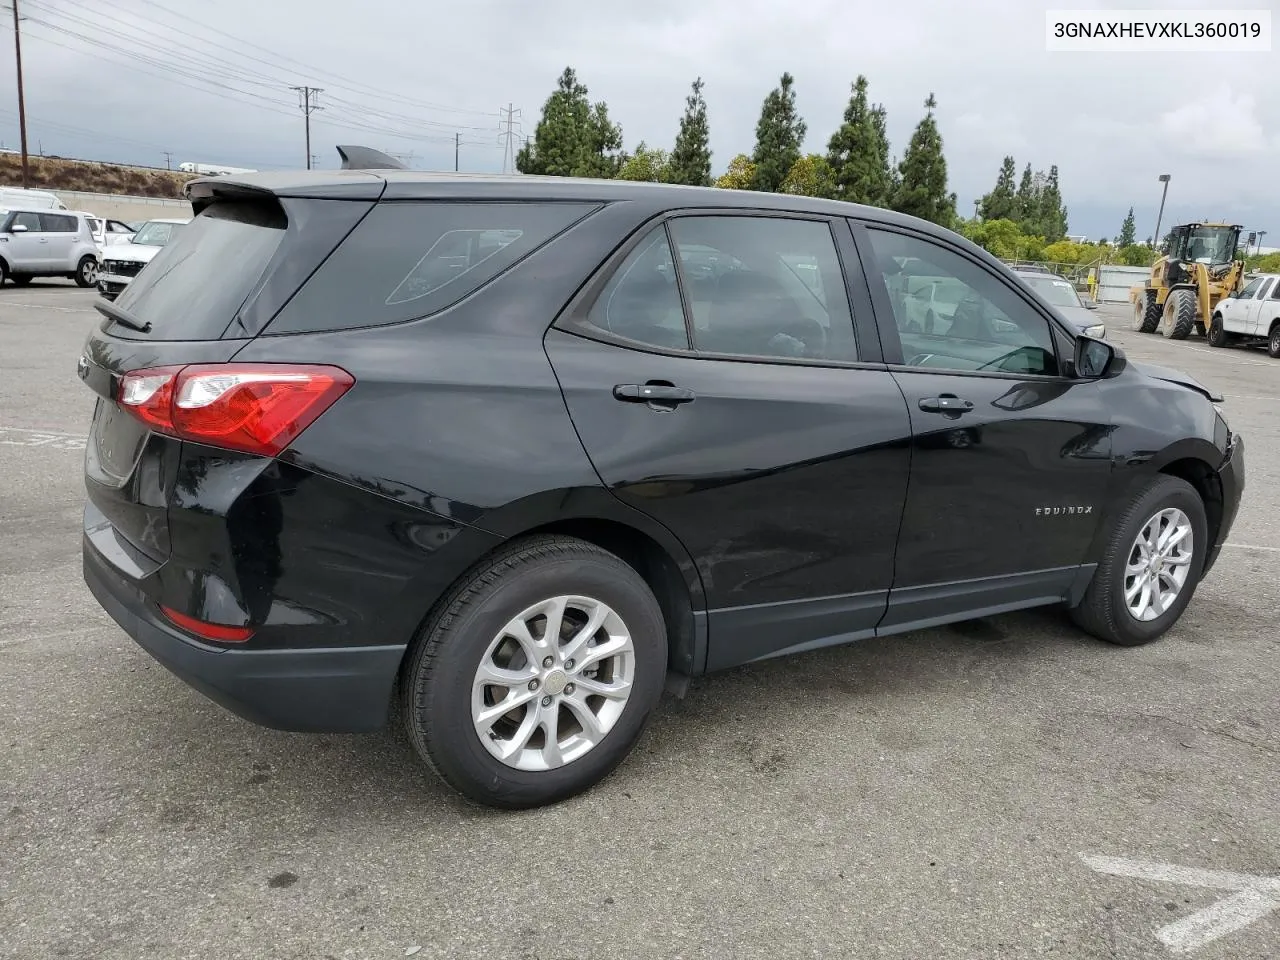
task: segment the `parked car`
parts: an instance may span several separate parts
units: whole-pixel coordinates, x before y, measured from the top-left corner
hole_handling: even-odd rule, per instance
[[[100,295],[113,301],[184,225],[191,221],[187,219],[156,219],[148,221],[141,225],[128,241],[112,245],[104,255],[102,266],[97,285]]]
[[[1106,325],[1095,314],[1098,305],[1081,299],[1072,282],[1050,273],[1019,267],[1014,271],[1024,283],[1052,305],[1060,315],[1082,334],[1099,339],[1106,338]]]
[[[1280,358],[1280,274],[1259,274],[1254,277],[1238,292],[1223,298],[1215,307],[1207,337],[1210,346],[1221,347],[1234,343],[1265,345],[1271,358]]]
[[[98,267],[99,255],[88,216],[82,213],[67,211],[10,209],[0,221],[0,284],[7,278],[16,285],[24,285],[38,277],[67,277],[82,287],[92,286]]]
[[[395,700],[417,750],[450,785],[476,801],[510,809],[557,801],[599,782],[633,749],[665,686],[681,693],[689,677],[817,648],[1030,607],[1062,605],[1088,634],[1123,646],[1152,642],[1176,624],[1232,529],[1244,481],[1244,450],[1210,390],[1179,372],[1132,362],[1113,344],[1085,336],[998,260],[952,232],[887,210],[799,196],[567,178],[452,176],[384,170],[206,177],[187,185],[196,216],[115,301],[95,303],[107,321],[88,335],[78,374],[97,396],[85,461],[84,576],[98,602],[148,653],[196,688],[245,718],[283,730],[355,732],[383,727]],[[903,265],[965,291],[944,332],[904,331]]]
[[[91,214],[86,214],[93,234],[95,243],[98,247],[100,253],[105,253],[107,247],[122,242],[126,242],[134,236],[136,229],[124,221],[97,217]]]

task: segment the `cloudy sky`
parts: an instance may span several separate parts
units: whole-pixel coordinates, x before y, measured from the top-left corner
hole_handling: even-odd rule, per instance
[[[292,84],[321,86],[311,144],[320,166],[337,166],[334,143],[357,142],[407,155],[416,168],[452,169],[456,134],[462,170],[498,171],[503,162],[500,109],[514,103],[521,133],[532,134],[543,102],[566,64],[574,67],[594,99],[605,99],[628,144],[671,145],[692,78],[705,78],[716,173],[738,152],[750,152],[761,101],[785,70],[794,74],[810,150],[821,151],[840,118],[854,76],[867,74],[873,99],[886,104],[893,150],[901,152],[930,92],[936,93],[951,182],[965,214],[991,185],[1005,153],[1038,169],[1057,163],[1074,233],[1114,236],[1128,207],[1134,205],[1140,238],[1152,232],[1159,196],[1158,173],[1173,175],[1164,224],[1202,217],[1229,217],[1280,241],[1280,200],[1275,173],[1280,150],[1280,54],[1046,53],[1045,8],[1205,8],[1211,3],[1000,0],[902,0],[894,4],[817,0],[800,4],[768,0],[593,0],[359,0],[111,0],[21,0],[30,147],[59,155],[155,164],[205,160],[263,169],[304,164],[303,123]],[[0,92],[0,145],[13,148],[18,140],[11,45],[4,43]],[[1278,0],[1237,0],[1234,6],[1276,10]]]

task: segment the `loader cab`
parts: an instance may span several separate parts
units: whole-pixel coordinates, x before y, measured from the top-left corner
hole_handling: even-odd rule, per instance
[[[1238,225],[1203,223],[1193,223],[1172,227],[1166,242],[1165,251],[1167,258],[1166,284],[1171,285],[1189,281],[1193,273],[1190,264],[1201,263],[1208,268],[1221,267],[1232,263],[1235,259],[1242,227]]]

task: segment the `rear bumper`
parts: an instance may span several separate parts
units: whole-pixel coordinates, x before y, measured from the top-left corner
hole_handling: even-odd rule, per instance
[[[195,689],[246,720],[275,729],[304,732],[360,733],[376,730],[386,725],[392,688],[406,647],[402,645],[307,649],[233,650],[200,643],[167,626],[136,586],[113,567],[86,537],[83,543],[84,579],[96,599],[121,628],[167,669]]]
[[[1245,484],[1244,439],[1238,434],[1232,434],[1226,457],[1218,472],[1223,494],[1223,514],[1218,533],[1217,540],[1207,558],[1203,572],[1207,574],[1216,561],[1230,533],[1238,512]]]

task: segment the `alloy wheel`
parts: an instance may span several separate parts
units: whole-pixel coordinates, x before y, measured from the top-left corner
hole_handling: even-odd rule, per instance
[[[604,602],[584,596],[559,596],[532,605],[511,619],[490,643],[474,675],[471,698],[472,720],[477,736],[490,754],[507,766],[528,772],[557,769],[586,755],[604,739],[624,712],[635,680],[636,657],[632,637],[621,617]]]
[[[1194,554],[1194,535],[1191,521],[1182,510],[1173,507],[1160,510],[1143,525],[1130,550],[1125,572],[1124,591],[1127,609],[1134,619],[1145,622],[1158,618],[1172,606],[1187,583]]]

